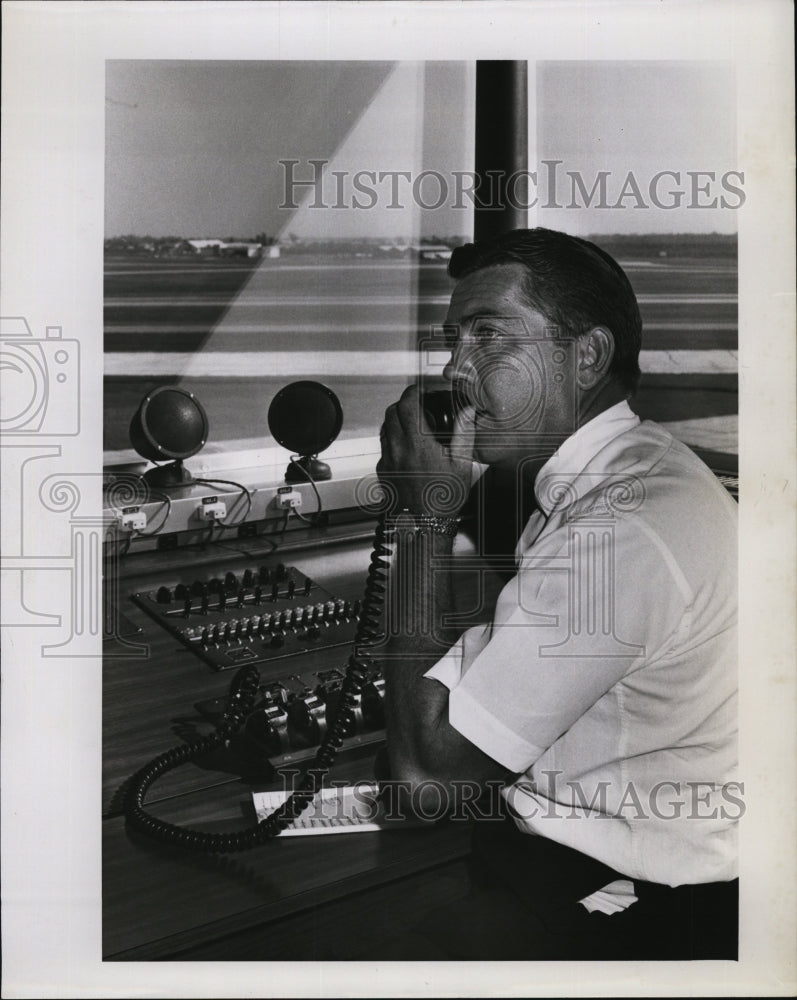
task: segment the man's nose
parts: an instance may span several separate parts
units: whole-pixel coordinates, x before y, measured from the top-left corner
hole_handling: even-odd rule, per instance
[[[474,368],[468,352],[464,345],[460,342],[453,348],[449,359],[442,372],[443,376],[447,381],[454,382],[466,382],[472,380],[474,375]]]

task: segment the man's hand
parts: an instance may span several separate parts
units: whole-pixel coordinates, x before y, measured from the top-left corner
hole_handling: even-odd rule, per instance
[[[395,499],[391,506],[394,511],[408,510],[414,513],[453,517],[465,503],[471,484],[474,423],[474,408],[467,407],[457,415],[451,446],[444,446],[435,439],[422,411],[418,386],[411,386],[404,391],[399,401],[388,408],[380,434],[382,454],[376,470],[380,481]]]

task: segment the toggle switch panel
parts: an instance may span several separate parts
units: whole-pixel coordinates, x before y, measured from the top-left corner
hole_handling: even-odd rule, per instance
[[[164,627],[216,670],[232,669],[242,665],[296,655],[310,650],[350,644],[354,637],[360,612],[360,601],[351,602],[335,597],[297,568],[280,563],[215,574],[211,579],[183,580],[173,585],[133,594],[133,599]]]
[[[261,683],[251,711],[246,720],[240,736],[243,751],[272,773],[284,768],[289,769],[312,760],[335,715],[344,678],[344,669],[327,668],[282,675]],[[384,681],[378,667],[374,665],[360,697],[352,706],[349,730],[340,749],[339,759],[373,750],[385,742],[384,695]],[[221,720],[227,698],[222,697],[199,702],[195,706],[203,716],[216,724]]]

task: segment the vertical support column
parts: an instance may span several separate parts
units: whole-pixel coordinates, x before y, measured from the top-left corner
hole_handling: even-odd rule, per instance
[[[477,179],[474,213],[474,240],[479,241],[527,225],[528,185],[528,96],[528,71],[526,61],[494,60],[479,60],[476,71],[476,106],[475,169]]]

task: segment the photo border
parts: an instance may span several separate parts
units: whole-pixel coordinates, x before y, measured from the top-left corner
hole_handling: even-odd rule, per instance
[[[101,671],[99,656],[76,660],[42,657],[32,628],[5,632],[2,712],[3,996],[179,996],[640,995],[791,995],[795,987],[795,674],[795,533],[794,172],[792,6],[775,0],[740,5],[722,2],[559,5],[529,2],[279,3],[8,3],[3,4],[2,316],[25,316],[35,337],[56,326],[81,345],[81,433],[59,442],[64,471],[80,476],[102,468],[102,280],[105,60],[137,58],[246,59],[439,59],[442,51],[456,51],[456,59],[704,59],[734,62],[738,76],[738,166],[745,171],[746,204],[739,210],[741,710],[741,768],[747,812],[740,826],[740,958],[738,963],[405,963],[269,963],[266,971],[256,963],[101,963],[100,835]],[[3,496],[10,496],[23,476],[21,451],[3,447]],[[101,515],[101,483],[87,482],[81,502],[88,518]],[[61,578],[55,566],[46,596],[57,607]],[[55,559],[70,548],[69,532],[52,540]],[[3,552],[13,544],[17,527],[5,518]]]

